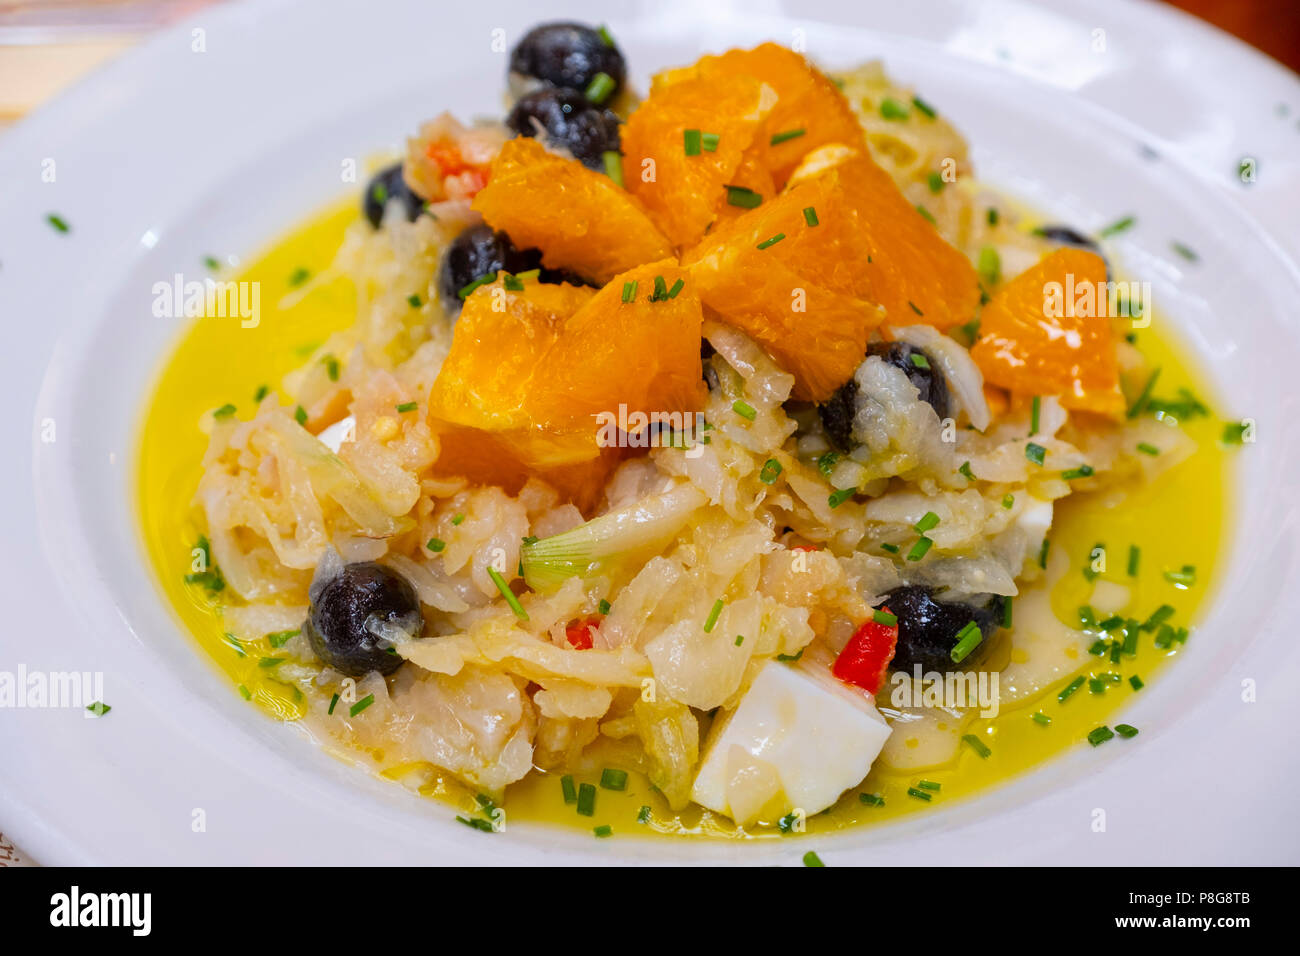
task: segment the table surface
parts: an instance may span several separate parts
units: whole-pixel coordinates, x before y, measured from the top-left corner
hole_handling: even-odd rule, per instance
[[[0,131],[101,64],[128,49],[150,33],[222,0],[46,0],[41,2],[0,0]],[[1187,11],[1242,39],[1295,71],[1300,71],[1300,0],[1168,0],[1169,4]],[[32,861],[0,833],[0,868],[31,865]]]

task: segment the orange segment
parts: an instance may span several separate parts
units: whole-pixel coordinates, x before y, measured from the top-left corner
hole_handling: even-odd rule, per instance
[[[1080,249],[1064,248],[1054,251],[1032,267],[1003,285],[981,312],[980,337],[970,352],[988,382],[1020,395],[1056,394],[1065,408],[1094,412],[1118,419],[1126,410],[1119,384],[1118,360],[1110,322],[1105,262],[1096,254]]]
[[[629,191],[639,198],[661,230],[676,247],[684,247],[698,241],[726,201],[726,185],[738,185],[736,174],[776,98],[770,88],[750,76],[725,76],[716,78],[690,79],[661,88],[638,107],[622,130],[624,180]],[[685,136],[686,130],[717,136],[716,148],[688,155]]]
[[[755,142],[755,150],[779,189],[806,153],[826,143],[845,143],[865,151],[864,134],[850,106],[833,82],[809,64],[805,57],[770,41],[750,50],[735,49],[720,55],[702,57],[694,66],[657,74],[651,85],[651,98],[655,97],[660,90],[692,78],[754,77],[771,87],[779,98],[765,120],[763,129]],[[790,135],[801,129],[801,135]]]
[[[506,290],[503,278],[475,290],[467,300],[455,328],[452,346],[429,396],[428,415],[443,444],[436,470],[516,491],[530,475],[545,479],[587,512],[596,504],[609,473],[628,452],[621,447],[603,447],[600,430],[602,412],[617,421],[621,404],[632,412],[693,412],[704,404],[699,351],[702,307],[686,273],[672,259],[641,266],[617,277],[600,292],[567,285],[544,285],[528,280],[523,291]],[[657,276],[666,291],[683,281],[674,297],[651,302]],[[635,300],[623,303],[624,282],[637,283]]]
[[[697,281],[704,303],[760,342],[796,378],[795,397],[823,401],[852,375],[863,359],[870,331],[886,321],[898,326],[922,322],[942,328],[970,320],[980,296],[975,271],[900,194],[890,178],[864,154],[845,147],[828,146],[809,157],[806,171],[795,175],[785,193],[732,221],[721,223],[683,259]]]
[[[523,137],[507,141],[492,164],[489,184],[477,194],[472,205],[493,228],[506,232],[519,248],[535,247],[542,251],[543,263],[549,268],[566,269],[603,284],[618,273],[643,262],[659,260],[671,255],[670,245],[636,201],[606,175],[587,169],[578,162],[549,153],[536,139]]]

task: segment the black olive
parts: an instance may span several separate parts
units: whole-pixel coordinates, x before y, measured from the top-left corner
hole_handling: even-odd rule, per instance
[[[549,85],[585,92],[598,73],[605,73],[613,82],[611,97],[622,87],[626,76],[626,67],[623,55],[601,32],[580,24],[571,22],[554,22],[537,26],[524,35],[511,53],[509,71],[545,82]]]
[[[1094,239],[1068,226],[1059,224],[1051,224],[1040,227],[1035,230],[1038,234],[1052,242],[1084,249],[1093,252],[1101,257],[1106,264],[1107,279],[1110,280],[1110,266],[1101,250],[1099,243]]]
[[[851,379],[842,386],[824,403],[818,406],[818,412],[824,429],[828,437],[835,446],[843,452],[849,452],[853,446],[852,430],[856,412],[856,401],[859,387],[855,379]]]
[[[377,172],[368,183],[363,198],[363,213],[374,229],[379,227],[388,201],[395,198],[400,200],[405,208],[408,220],[413,221],[418,217],[424,206],[424,200],[410,189],[402,174],[402,164],[398,162]]]
[[[920,400],[929,403],[941,420],[949,416],[950,402],[946,380],[929,355],[920,349],[902,342],[879,342],[868,345],[867,356],[877,356],[887,363],[903,371],[913,386],[917,388]],[[858,385],[855,379],[850,379],[817,408],[826,434],[833,444],[842,451],[849,452],[853,445],[852,430],[857,407]]]
[[[716,350],[707,339],[701,339],[700,352],[702,367],[702,377],[707,387],[710,392],[717,388],[720,382],[716,371],[708,360],[716,353]]]
[[[506,125],[521,136],[536,137],[539,126],[546,131],[547,143],[566,150],[587,167],[597,170],[603,169],[603,153],[619,150],[619,119],[613,112],[593,106],[579,91],[559,88],[542,88],[520,98],[507,116]]]
[[[464,302],[458,295],[463,288],[487,274],[503,270],[512,274],[539,268],[541,259],[539,250],[518,250],[505,233],[496,231],[486,224],[478,224],[465,229],[448,246],[443,255],[439,271],[438,284],[443,303],[449,312],[458,312]]]
[[[967,668],[976,665],[987,651],[990,637],[999,626],[1002,618],[1002,599],[995,597],[982,607],[964,603],[948,603],[935,600],[931,589],[910,584],[887,593],[878,608],[885,607],[898,619],[898,641],[891,667],[911,673],[918,663],[924,672],[945,672]],[[958,634],[973,620],[979,628],[984,638],[959,665],[951,659],[951,651],[958,642]]]
[[[315,653],[324,663],[347,676],[360,677],[372,671],[388,674],[397,669],[403,661],[382,637],[384,625],[399,629],[415,639],[423,632],[423,620],[417,595],[412,587],[402,576],[374,562],[347,564],[335,577],[312,589],[311,604],[304,630]]]

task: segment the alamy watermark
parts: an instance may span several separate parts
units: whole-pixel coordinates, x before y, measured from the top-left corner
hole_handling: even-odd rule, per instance
[[[153,295],[152,314],[160,318],[196,318],[200,317],[239,318],[242,328],[256,328],[260,322],[260,283],[256,281],[221,281],[208,277],[187,280],[182,273],[175,273],[171,281],[155,282],[151,290]]]
[[[617,412],[603,411],[595,415],[598,428],[597,443],[599,447],[642,448],[673,447],[685,449],[686,457],[694,459],[703,455],[703,445],[708,443],[708,437],[704,434],[708,429],[704,414],[700,412],[646,412],[638,410],[629,411],[627,404],[620,404]]]

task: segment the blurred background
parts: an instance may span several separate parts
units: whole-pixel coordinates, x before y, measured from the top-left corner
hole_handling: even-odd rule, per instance
[[[100,63],[122,52],[152,32],[222,0],[0,0],[0,130]],[[1300,0],[1148,0],[1178,7],[1231,33],[1300,73]]]

